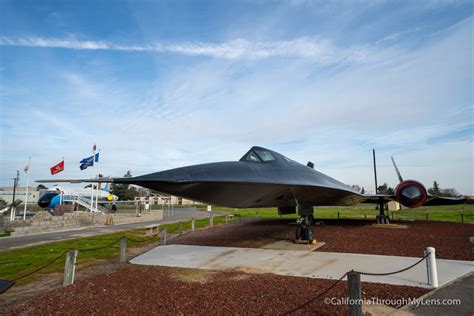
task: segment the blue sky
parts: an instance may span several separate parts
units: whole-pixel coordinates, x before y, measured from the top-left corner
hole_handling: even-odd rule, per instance
[[[119,177],[129,170],[136,175],[197,163],[239,159],[252,144],[269,147],[303,163],[314,161],[317,169],[349,184],[358,184],[372,190],[371,148],[376,148],[379,167],[379,181],[395,186],[397,181],[389,156],[394,155],[404,177],[418,179],[430,187],[434,179],[444,188],[453,187],[465,194],[474,194],[473,154],[474,117],[473,94],[473,4],[469,1],[310,1],[4,1],[0,2],[0,179],[1,185],[9,185],[17,169],[22,170],[28,155],[32,157],[32,179],[50,178],[49,168],[65,157],[66,170],[54,178],[90,177],[90,171],[80,171],[78,161],[89,154],[94,143],[101,149],[100,173]]]

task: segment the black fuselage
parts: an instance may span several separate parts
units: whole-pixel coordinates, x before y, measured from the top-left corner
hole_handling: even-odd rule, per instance
[[[315,206],[320,205],[353,205],[362,200],[362,196],[346,185],[318,171],[289,159],[279,153],[260,147],[253,147],[240,161],[211,163],[173,169],[131,178],[114,179],[116,183],[132,183],[161,192],[207,203],[236,208],[261,207],[291,207],[303,204]],[[258,151],[267,158],[260,159],[257,155],[249,157],[249,153],[257,153]]]

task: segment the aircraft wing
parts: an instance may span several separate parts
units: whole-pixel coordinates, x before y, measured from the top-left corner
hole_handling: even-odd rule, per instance
[[[133,183],[133,181],[129,178],[101,178],[99,179],[51,179],[37,180],[34,182],[43,183],[121,183],[125,184],[129,183]]]
[[[447,205],[470,204],[474,203],[474,199],[466,197],[440,197],[428,196],[427,201],[422,205],[425,206]],[[392,201],[397,201],[397,197],[394,195],[376,194],[378,195],[363,195],[364,200],[360,203],[377,204],[381,202],[386,203]]]
[[[474,200],[470,199],[467,197],[431,197],[431,199],[429,198],[427,202],[423,205],[429,206],[440,205],[447,205],[466,204],[470,204],[474,202]]]

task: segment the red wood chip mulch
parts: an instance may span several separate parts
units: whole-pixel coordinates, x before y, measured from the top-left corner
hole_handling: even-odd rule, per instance
[[[81,281],[71,286],[54,290],[10,307],[7,313],[11,315],[40,315],[53,314],[86,315],[118,314],[123,315],[160,315],[197,314],[204,315],[265,314],[269,315],[284,314],[302,305],[300,309],[292,312],[292,314],[330,315],[346,313],[346,305],[332,305],[324,302],[324,298],[345,299],[347,290],[345,282],[341,282],[329,292],[317,300],[313,300],[317,295],[332,285],[334,281],[328,280],[283,276],[268,274],[248,274],[237,272],[207,272],[206,280],[188,280],[180,278],[180,273],[186,277],[192,270],[198,275],[203,272],[197,270],[168,268],[149,266],[124,265],[109,273]],[[419,297],[428,290],[414,287],[367,283],[363,283],[362,288],[364,298],[396,299]]]

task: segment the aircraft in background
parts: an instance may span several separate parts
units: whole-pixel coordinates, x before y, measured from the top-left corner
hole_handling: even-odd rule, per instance
[[[2,209],[0,209],[0,215],[2,215],[7,217],[11,216],[6,214],[10,214],[13,209],[17,210],[15,212],[15,217],[18,217],[23,218],[24,210],[23,210],[16,209],[20,205],[24,202],[18,198],[15,202],[10,203],[5,207]],[[26,213],[26,217],[31,217],[36,215],[38,213],[31,211],[27,210]]]
[[[201,202],[235,208],[252,208],[277,207],[280,215],[297,213],[300,217],[296,233],[296,238],[312,241],[312,232],[309,226],[313,220],[313,206],[348,206],[360,203],[372,203],[379,204],[380,213],[376,220],[380,223],[388,223],[389,219],[384,212],[384,205],[389,201],[394,200],[409,208],[415,208],[423,205],[454,204],[465,203],[466,199],[458,198],[443,198],[430,196],[425,188],[420,182],[413,180],[403,180],[394,161],[393,162],[400,182],[396,188],[394,195],[378,194],[361,194],[350,187],[314,169],[314,165],[310,162],[306,165],[301,164],[279,153],[262,147],[254,146],[238,161],[209,163],[179,168],[128,178],[113,178],[73,180],[40,180],[36,182],[68,182],[72,183],[91,182],[98,182],[132,184],[137,185],[157,191]]]
[[[38,200],[38,205],[43,208],[50,209],[54,209],[56,205],[61,204],[61,201],[72,201],[75,197],[79,197],[87,199],[91,199],[91,189],[68,188],[58,186],[54,186],[46,191]],[[109,185],[107,184],[103,189],[94,191],[94,200],[97,193],[99,194],[98,199],[99,203],[104,202],[117,201],[118,197],[110,193],[109,192]]]

